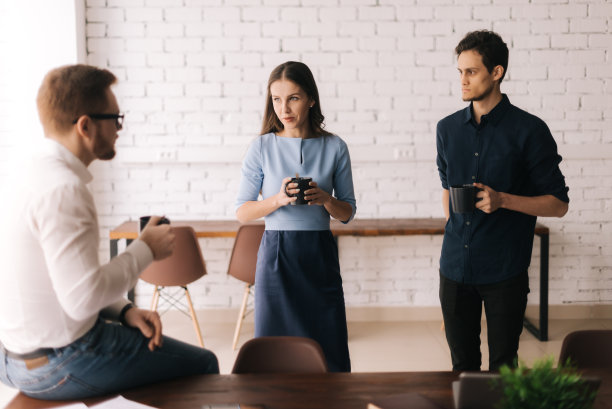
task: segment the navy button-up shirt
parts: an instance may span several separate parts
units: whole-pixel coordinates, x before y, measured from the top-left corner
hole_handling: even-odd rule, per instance
[[[443,188],[449,190],[449,186],[480,182],[497,191],[523,196],[552,195],[565,202],[569,202],[565,179],[558,166],[562,158],[557,154],[557,146],[546,124],[540,119],[512,105],[505,93],[501,102],[477,123],[473,117],[471,105],[441,120],[437,126],[437,164]],[[470,284],[486,284],[500,282],[526,271],[530,264],[536,217],[514,211],[501,208],[489,215],[477,209],[468,214],[454,214],[449,206],[450,217],[446,225],[440,261],[440,274],[454,281]]]

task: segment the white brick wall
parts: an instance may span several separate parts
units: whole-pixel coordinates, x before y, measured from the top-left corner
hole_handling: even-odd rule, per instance
[[[317,79],[328,129],[337,132],[348,142],[353,160],[359,217],[441,217],[440,186],[435,165],[435,124],[440,118],[464,106],[459,97],[453,48],[468,29],[495,28],[511,47],[510,66],[503,87],[513,102],[547,121],[565,158],[563,168],[570,188],[571,210],[563,220],[540,219],[551,228],[551,303],[612,302],[612,223],[610,219],[612,203],[612,103],[611,31],[612,9],[606,2],[550,1],[540,5],[517,1],[434,2],[374,1],[216,1],[208,6],[194,2],[146,3],[144,8],[122,7],[120,2],[88,9],[90,58],[127,77],[117,92],[128,115],[118,157],[111,166],[98,166],[99,173],[109,175],[95,183],[113,186],[96,190],[107,228],[143,213],[165,213],[171,218],[233,218],[233,207],[242,155],[259,128],[267,75],[276,64],[296,58],[309,64]],[[441,237],[422,236],[368,239],[343,237],[339,242],[347,305],[437,305],[437,271]],[[242,286],[224,276],[232,240],[206,240],[201,243],[210,273],[193,290],[198,307],[237,307]],[[532,271],[534,296],[538,289],[539,243],[536,239]]]
[[[484,28],[499,31],[511,49],[509,70],[502,87],[514,103],[547,121],[564,157],[562,167],[570,187],[570,211],[564,219],[539,219],[551,229],[550,303],[612,303],[612,7],[608,1],[552,0],[530,3],[522,0],[426,1],[378,0],[138,0],[90,0],[86,2],[88,62],[109,68],[118,75],[122,84],[116,89],[121,107],[127,112],[126,126],[118,142],[118,157],[111,163],[95,163],[93,184],[103,229],[102,256],[108,257],[107,231],[124,220],[148,213],[162,213],[173,219],[231,219],[240,171],[240,163],[249,143],[259,130],[268,73],[278,64],[292,58],[308,63],[316,76],[328,129],[338,133],[348,144],[352,155],[359,217],[441,217],[440,185],[435,164],[435,126],[438,120],[465,105],[460,99],[453,48],[468,30]],[[342,237],[339,242],[347,305],[436,305],[440,236],[365,238]],[[191,288],[198,308],[238,307],[243,286],[225,275],[232,239],[203,240],[201,244],[210,274]],[[537,300],[539,255],[537,239],[532,269],[532,300]],[[10,150],[9,126],[0,121],[0,150]],[[139,301],[147,305],[150,288],[139,286]],[[0,109],[7,101],[0,96]]]

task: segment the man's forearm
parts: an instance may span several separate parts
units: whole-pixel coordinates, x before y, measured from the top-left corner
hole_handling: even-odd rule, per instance
[[[442,197],[442,201],[443,209],[445,216],[445,220],[446,218],[447,222],[450,217],[449,210],[449,190],[447,189],[443,189]]]
[[[500,207],[520,212],[534,216],[551,217],[562,217],[568,212],[568,203],[562,201],[552,195],[547,195],[531,197],[521,196],[500,192],[501,200]]]

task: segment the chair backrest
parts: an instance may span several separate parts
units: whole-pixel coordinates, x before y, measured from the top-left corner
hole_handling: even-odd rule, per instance
[[[559,358],[559,364],[564,364],[569,357],[571,362],[579,368],[612,368],[612,330],[583,330],[570,333],[564,338]]]
[[[236,359],[232,370],[232,374],[257,373],[324,373],[328,371],[326,361],[320,345],[312,339],[301,337],[277,336],[279,337],[261,337],[248,340],[241,348]]]
[[[255,279],[255,274],[258,250],[265,228],[265,224],[246,224],[239,227],[235,240],[228,268],[228,274],[240,280],[254,285]]]
[[[172,255],[162,260],[152,262],[142,273],[140,277],[143,280],[152,284],[162,286],[184,286],[196,280],[206,274],[205,264],[195,231],[192,227],[185,226],[171,228],[175,235],[175,247]]]

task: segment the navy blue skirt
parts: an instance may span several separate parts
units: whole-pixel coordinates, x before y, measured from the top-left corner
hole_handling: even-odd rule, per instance
[[[320,344],[325,354],[330,372],[350,372],[350,361],[348,349],[347,330],[344,297],[339,265],[337,245],[330,231],[285,231],[265,230],[258,253],[255,288],[255,336],[300,336],[314,339]]]

